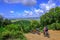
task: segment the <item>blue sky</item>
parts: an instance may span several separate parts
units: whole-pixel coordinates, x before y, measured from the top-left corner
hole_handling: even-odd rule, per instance
[[[46,12],[47,12],[52,8],[57,7],[55,6],[60,6],[60,0],[0,0],[0,15],[1,15],[6,18],[16,18],[29,17],[39,17],[45,13]]]

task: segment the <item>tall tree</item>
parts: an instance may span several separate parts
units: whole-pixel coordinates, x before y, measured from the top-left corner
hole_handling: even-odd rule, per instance
[[[42,25],[48,25],[56,22],[60,22],[60,7],[55,7],[57,8],[53,8],[49,10],[50,11],[46,13],[40,17],[40,21]]]
[[[3,24],[3,18],[0,14],[0,28]]]

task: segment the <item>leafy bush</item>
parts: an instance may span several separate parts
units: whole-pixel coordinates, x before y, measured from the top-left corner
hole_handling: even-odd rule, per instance
[[[60,20],[60,13],[59,15],[60,11],[60,7],[56,7],[56,8],[53,8],[48,11],[50,12],[47,12],[43,15],[40,17],[40,23],[43,25],[50,25],[50,24],[58,22],[59,24]],[[54,10],[55,9],[55,12],[53,12]]]
[[[11,20],[5,19],[3,21],[3,26],[5,26],[11,24]]]
[[[17,25],[15,26],[19,28],[18,29],[22,30],[21,31],[26,33],[31,31],[32,30],[36,29],[37,27],[40,28],[40,25],[38,21],[34,20],[19,20],[21,21],[17,21],[13,23],[13,24]],[[12,26],[14,25],[9,25]]]
[[[48,25],[49,30],[50,29],[57,30],[60,30],[60,23],[54,23],[50,25]]]
[[[3,26],[3,18],[0,14],[0,27]]]
[[[22,40],[27,40],[24,36],[22,32],[17,30],[13,29],[11,31],[7,28],[2,28],[1,27],[2,31],[0,31],[0,40],[10,39],[8,38],[13,39],[17,39],[18,38]]]
[[[60,21],[60,13],[59,15],[60,11],[60,7],[56,7],[56,8],[53,8],[48,11],[50,12],[47,12],[43,15],[40,17],[40,22],[42,27],[43,26],[48,25],[49,27],[47,28],[55,30],[60,30],[60,23],[59,25]],[[55,12],[53,12],[54,10],[55,9]]]

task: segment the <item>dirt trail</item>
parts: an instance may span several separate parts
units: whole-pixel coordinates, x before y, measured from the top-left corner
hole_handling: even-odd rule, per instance
[[[28,40],[60,40],[60,31],[55,31],[49,30],[50,38],[44,37],[45,36],[41,33],[40,35],[36,34],[32,34],[32,33],[25,34],[25,35],[27,39]]]

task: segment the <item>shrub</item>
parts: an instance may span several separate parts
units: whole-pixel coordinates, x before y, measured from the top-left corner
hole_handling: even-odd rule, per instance
[[[60,30],[60,23],[54,23],[50,25],[48,25],[49,30],[50,29],[57,30]]]
[[[16,38],[23,40],[27,40],[21,31],[15,30],[14,29],[10,31],[10,30],[7,29],[9,28],[5,29],[7,28],[2,28],[2,31],[0,31],[0,40],[5,40],[10,38],[11,39],[18,39]]]

